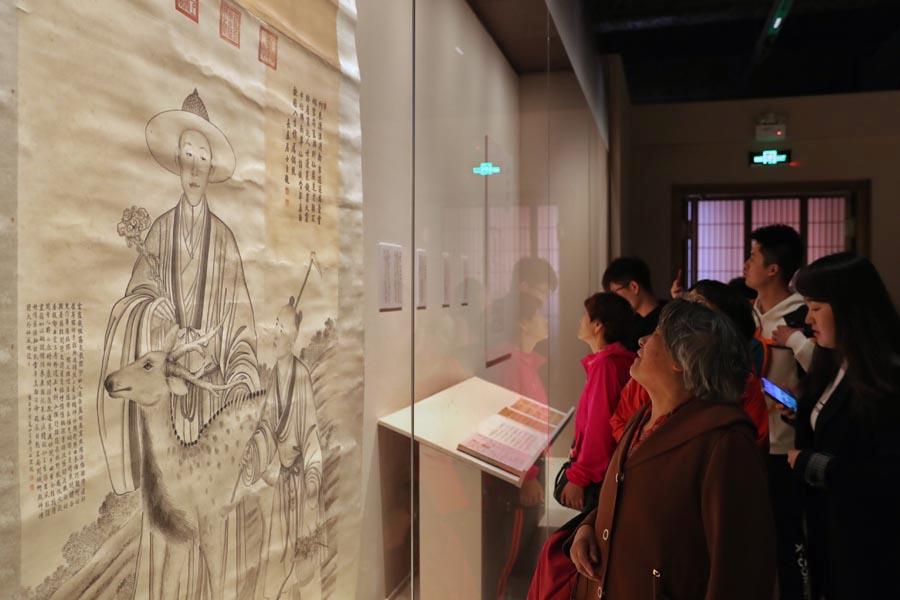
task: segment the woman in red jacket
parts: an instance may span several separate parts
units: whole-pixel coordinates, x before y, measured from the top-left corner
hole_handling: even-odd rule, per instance
[[[622,345],[633,319],[633,310],[628,302],[614,293],[605,292],[592,295],[584,302],[585,310],[580,323],[578,337],[591,347],[591,353],[582,359],[586,374],[586,382],[579,400],[575,417],[575,435],[569,459],[564,472],[565,482],[557,485],[562,487],[559,499],[563,505],[578,510],[590,509],[594,504],[614,446],[609,420],[615,410],[619,396],[630,376],[629,369],[636,355]]]

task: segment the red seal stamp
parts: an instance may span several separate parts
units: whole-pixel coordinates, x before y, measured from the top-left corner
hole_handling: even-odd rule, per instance
[[[220,18],[219,29],[220,37],[239,48],[240,44],[241,13],[239,9],[226,0],[222,0],[220,7]]]
[[[175,5],[177,10],[195,22],[198,22],[199,18],[199,0],[175,0]]]
[[[277,69],[277,49],[278,37],[276,33],[261,25],[260,27],[258,60],[273,69]]]

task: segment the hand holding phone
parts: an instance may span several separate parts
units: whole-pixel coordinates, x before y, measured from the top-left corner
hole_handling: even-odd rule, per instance
[[[773,383],[772,381],[767,378],[763,377],[762,382],[765,393],[778,402],[792,411],[796,413],[798,405],[797,400],[787,391]]]

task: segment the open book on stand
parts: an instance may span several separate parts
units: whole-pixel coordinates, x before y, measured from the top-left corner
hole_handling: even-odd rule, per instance
[[[571,417],[575,409],[564,412],[552,408],[542,403],[525,398],[520,396],[515,402],[502,408],[499,412],[481,422],[474,433],[458,444],[458,450],[512,474],[521,479],[550,445]]]

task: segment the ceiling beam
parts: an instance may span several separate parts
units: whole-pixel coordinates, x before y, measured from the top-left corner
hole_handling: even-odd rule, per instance
[[[663,14],[612,20],[606,21],[598,19],[592,26],[592,31],[597,34],[620,33],[669,28],[684,27],[745,20],[762,19],[767,15],[767,7],[748,7],[723,11],[707,11],[685,14]]]
[[[610,4],[608,0],[604,0],[602,8],[595,6],[591,29],[597,34],[619,33],[701,25],[747,20],[758,20],[767,18],[771,13],[770,8],[764,4],[745,2],[741,5],[735,4],[730,7],[689,12],[672,13],[663,11],[653,12],[645,11],[628,13],[627,4]],[[892,5],[892,0],[817,0],[813,2],[802,2],[797,6],[792,8],[792,13],[806,15],[844,10],[852,10],[871,7]]]

